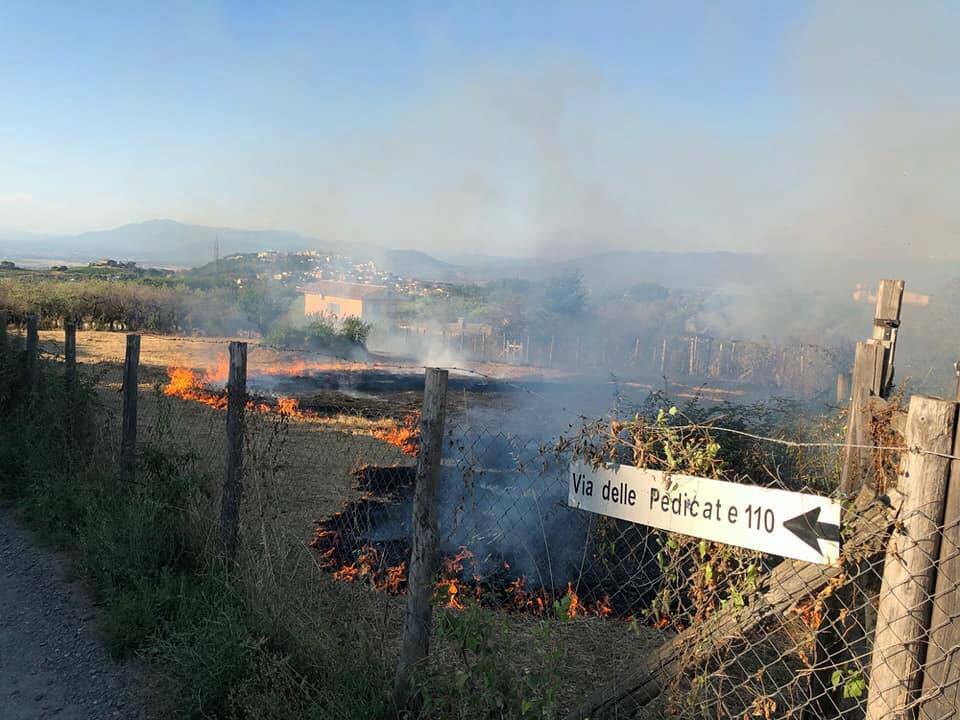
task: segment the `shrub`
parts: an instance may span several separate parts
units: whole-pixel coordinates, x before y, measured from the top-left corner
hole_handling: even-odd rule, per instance
[[[318,352],[324,352],[347,357],[365,351],[365,343],[371,329],[370,325],[352,317],[344,319],[339,325],[325,318],[316,318],[304,327],[296,327],[284,324],[275,326],[266,338],[268,343],[282,348]]]

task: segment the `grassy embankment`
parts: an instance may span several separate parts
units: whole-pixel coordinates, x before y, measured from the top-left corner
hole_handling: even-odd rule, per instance
[[[240,564],[230,567],[221,562],[215,547],[215,488],[219,478],[212,477],[195,446],[173,438],[176,430],[167,399],[156,397],[149,426],[141,429],[141,452],[136,485],[120,488],[116,473],[117,415],[86,377],[72,401],[65,396],[61,368],[41,362],[41,391],[32,398],[25,387],[22,350],[14,341],[4,355],[0,372],[0,494],[43,539],[72,553],[79,571],[103,604],[102,629],[109,647],[119,658],[138,654],[154,665],[169,685],[163,696],[172,717],[289,718],[374,717],[383,713],[389,670],[372,628],[357,623],[349,592],[326,592],[324,587],[298,588],[305,602],[278,601],[292,591],[287,581],[309,574],[313,560],[293,544],[283,547],[261,504],[259,520],[250,524]],[[269,441],[257,450],[269,454]]]
[[[194,341],[170,347],[170,338],[145,337],[139,409],[139,456],[137,482],[127,489],[118,484],[116,459],[119,439],[119,367],[113,346],[101,348],[92,332],[81,335],[81,357],[96,364],[81,366],[81,389],[71,404],[64,395],[62,365],[42,362],[40,392],[33,400],[24,389],[22,347],[14,346],[0,364],[0,495],[42,538],[74,555],[78,572],[102,602],[105,641],[119,658],[138,656],[157,669],[167,685],[164,696],[170,717],[277,718],[361,718],[390,716],[389,691],[402,621],[403,598],[371,591],[364,583],[340,584],[318,568],[316,555],[306,545],[316,519],[336,511],[359,494],[351,486],[351,470],[359,464],[412,462],[396,448],[370,437],[378,421],[344,416],[291,420],[256,414],[247,416],[242,551],[238,565],[227,567],[218,557],[216,541],[217,498],[223,465],[223,414],[208,407],[164,396],[158,389],[166,366],[188,346],[195,365],[206,365],[210,343]],[[626,625],[582,617],[576,621],[510,616],[472,607],[467,612],[439,611],[430,661],[420,680],[425,701],[422,718],[549,718],[593,685],[567,651],[624,668],[640,649]],[[279,351],[264,348],[268,360]],[[52,347],[50,332],[42,345]]]

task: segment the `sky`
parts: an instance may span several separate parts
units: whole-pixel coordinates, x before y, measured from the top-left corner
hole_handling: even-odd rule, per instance
[[[4,1],[0,6],[0,228],[69,234],[157,218],[220,226],[295,230],[314,237],[444,253],[568,256],[609,249],[907,253],[914,256],[960,258],[960,42],[960,2],[566,2],[404,3],[168,2],[156,3]]]

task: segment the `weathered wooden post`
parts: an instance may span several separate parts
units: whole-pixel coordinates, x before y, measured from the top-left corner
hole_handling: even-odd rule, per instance
[[[413,507],[413,526],[406,612],[394,690],[394,699],[398,709],[406,709],[417,702],[411,681],[414,669],[428,657],[432,612],[431,599],[437,560],[438,532],[436,507],[440,474],[448,371],[429,367],[426,371],[424,396],[421,420],[421,441],[417,465]]]
[[[136,459],[137,423],[138,378],[140,347],[140,335],[128,334],[126,338],[126,345],[122,392],[123,396],[122,417],[122,431],[120,455],[120,480],[126,488],[135,480]]]
[[[26,360],[25,369],[27,386],[31,395],[35,395],[38,389],[39,377],[38,352],[38,315],[32,314],[27,317]]]
[[[247,343],[234,341],[229,344],[229,357],[228,396],[226,426],[227,442],[225,475],[221,501],[220,528],[219,526],[221,548],[224,558],[229,562],[234,562],[237,554],[239,519],[242,489],[244,430],[244,419],[247,396],[246,387]]]
[[[842,372],[837,374],[836,387],[836,404],[840,406],[850,401],[850,374],[848,373]]]
[[[846,449],[842,470],[840,488],[845,494],[855,494],[861,487],[872,457],[871,450],[855,447],[859,445],[869,445],[869,400],[871,396],[886,397],[892,385],[894,370],[894,362],[904,283],[900,280],[881,280],[878,292],[872,338],[864,343],[857,344],[848,417]]]
[[[8,326],[8,314],[6,310],[0,310],[0,358],[6,355],[8,344],[7,330]]]
[[[850,496],[857,494],[868,480],[873,460],[870,402],[872,397],[886,397],[892,385],[893,366],[904,284],[898,280],[881,280],[879,287],[871,340],[857,343],[851,384],[845,389],[844,374],[837,378],[837,402],[849,401],[846,438],[840,482],[840,491]],[[811,693],[813,700],[804,713],[804,720],[842,716],[857,703],[843,699],[833,685],[832,676],[837,669],[848,665],[867,653],[869,636],[874,622],[872,606],[868,601],[857,614],[847,612],[853,603],[855,589],[867,596],[873,596],[877,590],[874,577],[863,576],[837,589],[824,602],[824,626],[817,631],[815,672],[811,675]]]
[[[960,644],[960,624],[956,620],[960,615],[960,461],[953,459],[950,463],[950,469],[932,606],[921,696],[928,699],[920,705],[919,720],[930,720],[952,716],[960,702],[960,656],[955,650]],[[955,432],[951,455],[960,457],[960,428]],[[957,379],[955,398],[960,404],[960,361],[954,365]]]
[[[64,368],[64,382],[66,395],[68,404],[72,404],[74,398],[76,387],[76,324],[73,322],[66,322],[64,326],[65,335],[64,352],[65,365]]]
[[[941,530],[944,518],[950,468],[949,455],[953,449],[958,405],[951,401],[916,395],[911,398],[904,439],[908,449],[901,463],[897,488],[902,497],[899,520],[887,546],[871,662],[866,720],[907,717],[909,704],[916,700],[921,686],[926,637],[930,621]]]

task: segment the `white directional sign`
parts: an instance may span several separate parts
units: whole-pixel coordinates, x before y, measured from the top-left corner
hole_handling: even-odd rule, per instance
[[[572,463],[570,471],[569,506],[661,529],[791,558],[822,564],[831,564],[839,558],[841,505],[827,497],[664,472],[623,465],[607,464],[597,468],[583,463]]]

